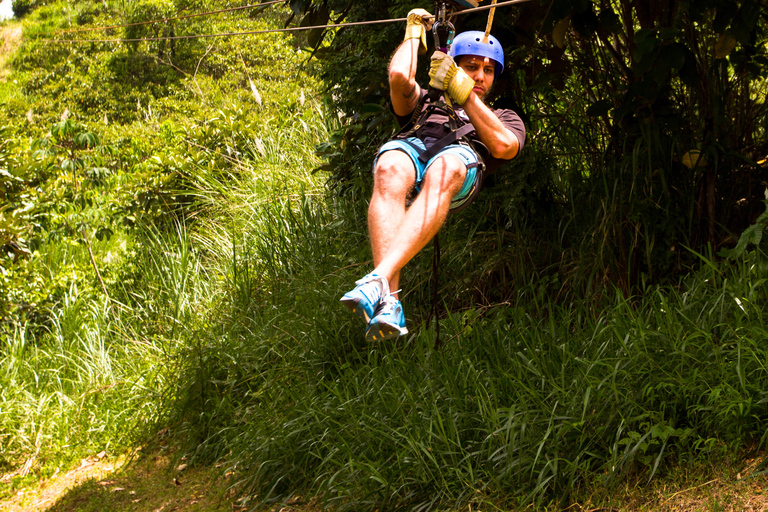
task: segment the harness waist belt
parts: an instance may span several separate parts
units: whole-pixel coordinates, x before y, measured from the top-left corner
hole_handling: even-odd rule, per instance
[[[420,161],[425,164],[445,147],[455,142],[465,136],[474,131],[474,128],[472,124],[466,124],[451,132],[440,139],[438,141],[419,156]]]

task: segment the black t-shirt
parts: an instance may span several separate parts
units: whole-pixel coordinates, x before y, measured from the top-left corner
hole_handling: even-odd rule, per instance
[[[450,132],[449,116],[439,109],[434,109],[433,112],[423,124],[420,135],[428,149],[432,144]],[[520,118],[512,109],[493,109],[492,111],[501,121],[503,125],[517,136],[519,144],[518,154],[523,148],[526,136],[525,126]],[[493,174],[506,160],[496,158],[490,155],[487,150],[480,150],[476,144],[481,144],[478,134],[473,131],[467,137],[478,152],[482,153],[486,166],[485,175]],[[469,118],[461,106],[455,105],[454,109],[460,122],[457,128],[470,122]],[[413,117],[413,113],[403,116],[395,115],[400,126],[405,127]],[[427,97],[422,111],[428,107],[430,101]],[[428,93],[422,89],[422,97]]]

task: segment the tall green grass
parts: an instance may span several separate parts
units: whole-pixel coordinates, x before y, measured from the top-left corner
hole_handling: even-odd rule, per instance
[[[251,481],[260,499],[281,498],[295,492],[319,493],[331,503],[345,507],[429,509],[436,507],[463,508],[468,503],[488,501],[512,506],[517,500],[566,501],[582,485],[599,480],[610,488],[640,470],[648,479],[663,469],[670,460],[682,462],[720,450],[737,449],[764,443],[766,408],[765,330],[761,322],[766,297],[749,286],[749,274],[734,273],[695,281],[682,291],[655,289],[634,301],[617,294],[603,311],[590,311],[587,305],[545,308],[501,307],[483,314],[472,310],[450,315],[444,322],[444,335],[452,338],[441,352],[432,351],[433,333],[416,325],[410,338],[383,346],[362,347],[355,343],[363,327],[345,320],[306,296],[305,313],[318,306],[318,327],[290,343],[287,337],[280,353],[254,362],[264,396],[245,409],[250,419],[232,448],[236,462],[257,469]],[[337,322],[338,335],[327,337],[328,316]],[[290,319],[281,319],[282,329],[292,332]]]
[[[30,240],[28,252],[16,257],[5,247],[0,277],[4,305],[0,339],[0,494],[100,450],[119,451],[169,425],[177,404],[183,404],[183,416],[198,414],[189,438],[206,439],[212,447],[217,418],[231,418],[234,409],[221,400],[221,415],[208,408],[227,374],[218,347],[235,338],[228,333],[242,324],[230,320],[247,316],[255,300],[268,294],[250,262],[253,241],[234,230],[230,204],[253,204],[255,211],[243,215],[260,215],[257,205],[278,196],[290,208],[301,185],[317,195],[323,178],[312,175],[314,144],[328,135],[314,93],[317,81],[307,73],[313,68],[290,35],[218,41],[212,46],[179,46],[173,68],[155,62],[142,48],[136,51],[109,44],[88,47],[59,45],[43,50],[33,36],[72,23],[69,13],[81,24],[108,25],[123,13],[88,1],[73,11],[59,1],[34,11],[24,21],[26,40],[12,61],[12,78],[20,83],[18,89],[0,91],[12,102],[3,111],[9,119],[27,119],[24,143],[15,144],[12,129],[5,130],[9,184],[34,187],[30,201],[50,198],[51,211],[60,214],[68,184],[61,186],[60,195],[51,194],[47,178],[58,175],[58,160],[49,167],[34,166],[28,133],[43,132],[66,110],[99,132],[109,147],[104,181],[93,201],[84,201],[84,219],[107,226],[105,241],[90,239],[94,265],[75,227],[82,219],[68,218],[52,228],[50,211],[40,209],[19,221],[21,237]],[[290,10],[248,21],[264,28],[283,25]],[[199,32],[231,31],[243,18],[217,18],[216,27],[199,27]],[[108,291],[107,299],[93,272],[99,267]],[[234,259],[220,266],[220,250]],[[64,86],[78,75],[82,87]],[[20,212],[18,204],[10,204],[7,214]],[[262,99],[256,100],[252,87],[258,88]],[[206,229],[218,236],[201,236]]]
[[[194,300],[206,305],[196,322],[188,323],[174,405],[167,419],[185,439],[187,452],[197,461],[223,460],[238,477],[235,488],[257,502],[279,502],[294,496],[316,496],[334,509],[430,510],[461,509],[469,505],[505,509],[526,503],[566,505],[585,488],[610,488],[664,474],[670,464],[685,464],[707,457],[724,457],[764,445],[768,407],[764,316],[767,296],[761,284],[768,260],[758,249],[734,264],[699,255],[701,268],[673,286],[646,286],[633,296],[609,288],[600,300],[551,301],[552,276],[525,268],[538,242],[522,244],[529,233],[487,229],[486,219],[451,220],[446,228],[450,251],[443,259],[443,290],[463,292],[463,297],[443,296],[447,308],[441,319],[443,347],[435,351],[435,331],[427,326],[429,248],[406,269],[404,305],[412,334],[384,344],[365,345],[362,324],[337,304],[339,296],[371,267],[364,217],[356,206],[318,194],[320,182],[308,180],[291,192],[290,178],[271,173],[270,152],[240,162],[236,175],[217,178],[201,170],[191,182],[206,186],[200,196],[220,198],[186,241],[200,249],[193,273],[208,291]],[[511,279],[518,279],[515,293],[481,307],[472,305],[473,284],[467,263],[502,258]],[[298,129],[279,145],[285,152],[307,145]],[[459,227],[471,226],[471,240],[461,245]]]
[[[46,333],[41,334],[20,326],[3,338],[0,357],[0,469],[12,478],[3,485],[12,488],[31,478],[49,475],[57,469],[64,469],[75,460],[105,450],[110,454],[123,450],[141,437],[144,428],[134,428],[149,423],[157,415],[158,401],[151,399],[152,395],[165,386],[158,382],[157,366],[160,356],[156,346],[143,340],[126,336],[125,318],[119,307],[82,295],[74,285],[65,296],[60,308],[54,315]]]
[[[566,505],[585,488],[610,490],[629,481],[649,480],[675,464],[765,447],[768,395],[764,320],[766,256],[757,249],[735,262],[717,262],[712,255],[698,256],[702,267],[674,285],[612,288],[609,282],[633,283],[653,251],[637,246],[631,212],[649,205],[622,198],[618,190],[633,189],[614,176],[654,170],[641,162],[643,153],[606,171],[603,189],[583,202],[601,206],[574,220],[593,227],[561,225],[556,233],[542,233],[537,209],[517,215],[518,198],[548,189],[537,182],[555,166],[553,157],[533,151],[518,162],[524,179],[512,183],[518,192],[500,204],[507,181],[445,227],[440,287],[442,347],[435,351],[435,330],[428,326],[430,247],[406,268],[402,282],[410,335],[387,343],[365,345],[362,324],[337,303],[340,295],[371,268],[363,201],[346,201],[327,195],[313,148],[342,125],[312,98],[300,103],[296,87],[285,86],[285,97],[265,97],[264,106],[238,101],[222,88],[205,96],[220,108],[196,119],[170,122],[160,129],[164,151],[134,167],[156,165],[160,192],[185,198],[157,226],[137,229],[134,253],[108,276],[112,303],[72,286],[62,297],[43,333],[20,325],[4,339],[0,355],[0,462],[4,471],[35,467],[40,458],[124,445],[153,429],[171,433],[191,462],[218,461],[237,478],[233,489],[256,502],[277,503],[297,495],[318,498],[324,505],[341,510],[509,509],[523,503]],[[44,258],[54,277],[70,262],[87,269],[85,254],[51,250]]]

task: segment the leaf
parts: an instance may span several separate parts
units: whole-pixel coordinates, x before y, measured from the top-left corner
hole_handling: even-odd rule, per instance
[[[81,132],[74,137],[74,142],[78,147],[91,148],[95,147],[98,143],[97,137],[93,133],[87,132]]]
[[[736,46],[737,42],[736,38],[732,35],[726,32],[721,35],[719,39],[715,45],[715,57],[718,59],[725,58]]]
[[[657,48],[658,40],[656,37],[655,31],[647,29],[642,29],[635,35],[635,42],[636,46],[633,54],[634,62],[641,63],[646,55],[650,55]]]
[[[565,44],[565,36],[570,24],[570,17],[568,17],[559,21],[555,26],[552,33],[552,37],[553,41],[559,48],[563,48]]]
[[[680,32],[679,28],[673,27],[667,27],[659,30],[658,33],[659,38],[665,41],[672,41],[677,38]]]
[[[619,16],[609,7],[600,12],[598,17],[601,28],[609,34],[617,34],[621,32],[622,26]]]
[[[653,76],[657,83],[662,84],[667,81],[670,72],[675,72],[679,70],[685,65],[686,59],[686,48],[678,42],[661,48],[653,69]]]
[[[740,11],[741,15],[740,17],[743,21],[746,26],[751,30],[755,28],[760,18],[760,8],[757,2],[753,1],[745,1],[742,6]]]
[[[361,113],[378,113],[384,111],[386,108],[379,104],[369,103],[365,103],[367,104],[363,104],[360,110]]]
[[[756,223],[747,228],[740,236],[736,246],[729,251],[726,251],[726,256],[730,259],[735,259],[742,256],[750,244],[758,245],[762,239],[763,232],[765,228],[765,224],[761,221],[765,214],[765,212],[756,222]]]
[[[314,26],[319,27],[309,31],[307,35],[307,42],[309,47],[313,48],[317,48],[320,44],[326,31],[322,26],[327,24],[330,18],[330,15],[326,5],[324,3],[316,10],[311,11],[302,19],[301,26],[305,27]]]
[[[309,31],[307,35],[307,41],[309,46],[313,48],[317,47],[322,42],[325,32],[325,28],[316,28]]]
[[[713,22],[713,28],[716,33],[724,32],[738,12],[738,6],[734,0],[723,0],[717,5],[715,18]]]
[[[599,26],[599,21],[598,17],[590,7],[586,10],[575,15],[572,19],[572,25],[575,33],[581,38],[589,38],[595,33]]]
[[[294,15],[300,15],[305,9],[309,2],[306,0],[291,0],[290,7]]]

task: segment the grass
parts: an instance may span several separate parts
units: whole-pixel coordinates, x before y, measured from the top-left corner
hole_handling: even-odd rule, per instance
[[[120,334],[123,329],[120,313],[107,304],[83,300],[74,288],[64,299],[64,305],[53,321],[49,335],[38,337],[21,328],[5,339],[0,367],[0,380],[3,389],[0,423],[4,473],[11,469],[0,488],[4,495],[24,483],[27,476],[45,477],[55,470],[64,469],[75,459],[85,454],[108,450],[120,451],[134,442],[136,433],[133,429],[154,416],[152,401],[146,401],[156,383],[157,371],[153,369],[159,355],[155,348],[145,344],[124,340]]]
[[[411,274],[405,308],[413,334],[387,345],[363,346],[361,326],[337,305],[338,295],[366,270],[369,261],[362,219],[340,202],[306,193],[254,202],[251,192],[260,175],[241,172],[243,179],[230,187],[211,218],[191,238],[207,250],[203,265],[211,270],[193,273],[219,282],[217,315],[207,315],[205,332],[197,332],[183,367],[186,390],[175,411],[193,461],[218,460],[241,471],[232,486],[262,504],[280,503],[297,495],[320,496],[324,505],[337,509],[460,509],[469,505],[510,509],[530,503],[553,507],[566,506],[591,485],[607,496],[631,482],[652,482],[673,468],[699,464],[703,459],[723,460],[747,446],[763,447],[766,417],[764,328],[765,292],[754,285],[767,261],[758,250],[733,265],[702,257],[705,266],[674,287],[647,287],[640,296],[628,297],[618,290],[598,304],[591,300],[557,305],[536,291],[536,277],[508,302],[491,307],[451,310],[442,320],[445,348],[433,352],[434,333],[419,320],[427,317],[424,286]],[[460,248],[444,267],[444,275],[461,275],[465,269]]]
[[[762,281],[768,261],[762,251],[750,248],[734,263],[692,253],[702,265],[674,285],[642,287],[635,296],[608,286],[593,264],[576,268],[591,285],[588,299],[552,300],[561,278],[552,268],[534,269],[535,252],[547,250],[535,227],[510,220],[490,195],[443,231],[441,349],[435,351],[435,330],[428,326],[430,248],[404,271],[404,301],[411,334],[388,344],[365,345],[362,325],[337,303],[340,295],[371,267],[362,202],[347,201],[326,194],[314,150],[341,122],[310,94],[300,102],[299,86],[264,87],[262,106],[235,89],[236,78],[220,86],[201,78],[206,115],[186,119],[147,110],[147,124],[158,124],[162,148],[145,141],[147,153],[125,155],[132,173],[155,172],[163,195],[185,198],[153,224],[122,234],[129,239],[107,276],[112,301],[106,301],[95,286],[83,288],[91,268],[82,247],[49,244],[37,262],[51,279],[74,270],[84,275],[69,281],[39,330],[23,324],[4,338],[0,354],[0,446],[1,492],[8,497],[35,479],[44,479],[96,452],[120,453],[159,430],[178,452],[137,463],[118,476],[85,482],[59,501],[53,510],[155,508],[197,499],[184,483],[173,486],[166,470],[184,462],[208,486],[219,469],[229,475],[212,494],[247,499],[250,506],[275,507],[298,499],[340,510],[554,510],[582,504],[622,506],[621,499],[644,506],[634,490],[681,481],[683,488],[710,489],[705,460],[724,465],[752,450],[764,453],[768,412],[765,315],[768,302]],[[608,201],[597,233],[625,236],[612,219],[622,217]],[[714,510],[737,506],[737,500],[715,492],[696,503]],[[676,504],[675,491],[662,491],[655,510]],[[615,244],[600,235],[595,258],[604,258]],[[749,466],[749,482],[766,481],[758,462]],[[101,264],[112,246],[93,243]],[[696,471],[694,483],[674,472]]]
[[[223,474],[222,469],[210,465],[190,467],[178,459],[178,454],[166,446],[154,451],[144,451],[131,458],[96,455],[85,458],[73,469],[53,475],[31,488],[24,488],[8,500],[0,501],[0,510],[7,512],[35,512],[44,510],[62,512],[97,510],[147,512],[161,510],[193,511],[198,510],[212,511],[225,510],[267,512],[286,510],[297,512],[315,512],[321,509],[319,503],[304,496],[296,496],[276,506],[254,507],[247,497],[227,490],[237,474]],[[664,477],[646,485],[639,481],[631,480],[608,496],[596,485],[583,487],[574,499],[571,510],[611,510],[623,512],[663,512],[723,510],[739,512],[764,510],[768,500],[765,490],[768,483],[765,475],[748,476],[759,468],[763,456],[759,456],[717,465],[704,461],[694,465],[673,467]],[[483,506],[479,510],[510,510],[490,503]],[[557,510],[550,506],[539,510]],[[531,506],[515,510],[532,510]]]

